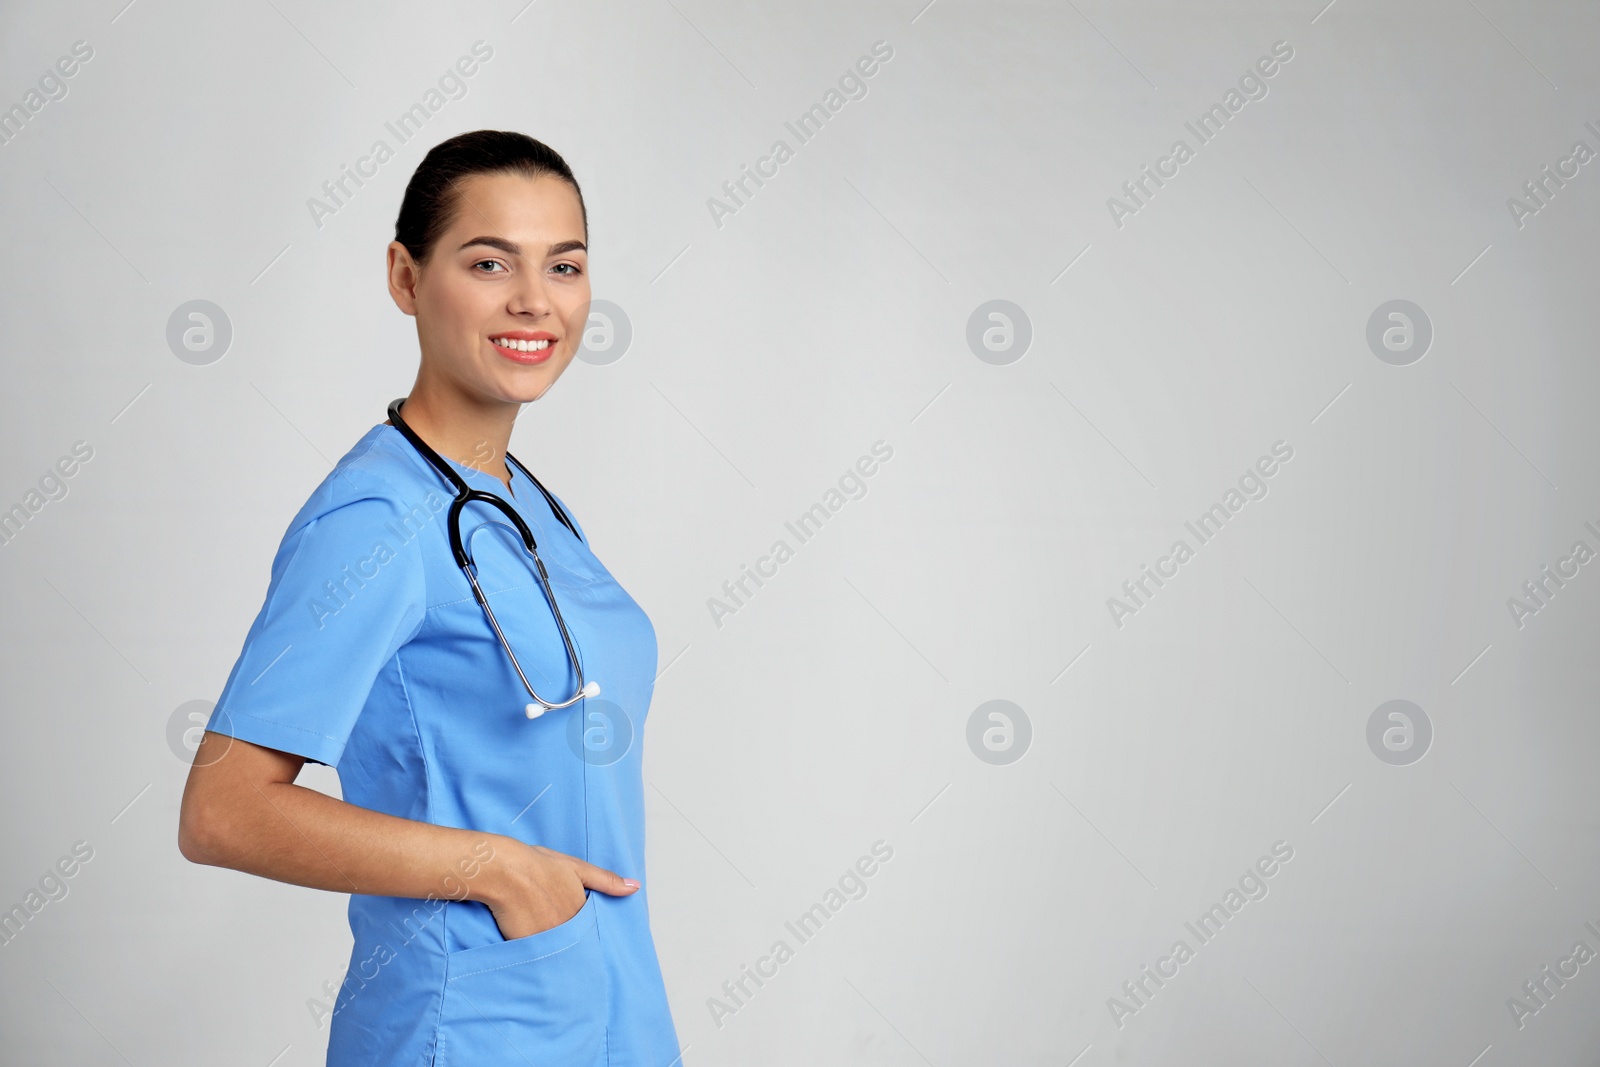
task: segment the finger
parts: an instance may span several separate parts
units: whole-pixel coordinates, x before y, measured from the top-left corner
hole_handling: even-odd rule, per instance
[[[578,872],[585,886],[614,896],[628,895],[638,890],[639,884],[636,880],[626,879],[612,871],[589,864],[584,863]]]

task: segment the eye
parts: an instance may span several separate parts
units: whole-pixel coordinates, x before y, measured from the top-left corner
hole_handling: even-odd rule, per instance
[[[501,267],[503,272],[508,272],[508,268],[505,268],[504,265],[497,260],[491,259],[485,259],[472,264],[475,269],[486,264],[490,264],[497,267]],[[497,271],[477,271],[480,273],[497,273]]]
[[[562,267],[566,267],[571,268],[571,272],[565,276],[574,277],[583,274],[582,269],[575,264],[569,262],[565,262],[556,265],[554,269],[558,269]]]

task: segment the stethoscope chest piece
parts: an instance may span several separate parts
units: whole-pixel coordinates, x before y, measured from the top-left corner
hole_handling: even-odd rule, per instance
[[[555,706],[546,705],[539,703],[528,703],[525,708],[526,717],[531,720],[539,717],[549,710],[553,710]],[[597,696],[600,692],[600,688],[597,682],[591,680],[584,685],[579,695],[586,698]]]

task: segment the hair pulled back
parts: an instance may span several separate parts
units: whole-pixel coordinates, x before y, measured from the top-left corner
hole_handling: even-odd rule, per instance
[[[407,185],[396,222],[395,240],[404,246],[418,266],[423,265],[443,233],[453,224],[460,207],[459,182],[477,174],[507,173],[519,174],[532,179],[550,175],[568,183],[578,196],[583,216],[585,243],[588,239],[586,207],[579,184],[561,155],[542,142],[516,131],[479,130],[460,134],[434,146],[423,158]]]

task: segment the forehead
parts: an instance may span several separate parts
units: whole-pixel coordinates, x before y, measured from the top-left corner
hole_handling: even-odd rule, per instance
[[[511,173],[473,174],[455,184],[456,209],[448,233],[452,235],[489,231],[514,241],[535,240],[552,243],[567,240],[582,240],[584,236],[583,213],[577,192],[564,180],[547,174],[534,179]]]

